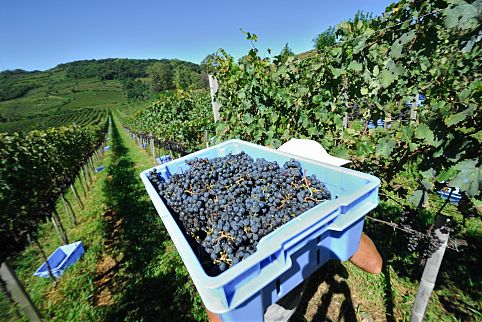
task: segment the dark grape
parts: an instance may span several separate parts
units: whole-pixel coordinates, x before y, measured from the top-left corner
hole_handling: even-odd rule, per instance
[[[211,159],[194,158],[185,162],[191,167],[183,173],[172,175],[167,183],[156,171],[150,172],[149,177],[154,186],[183,225],[186,232],[198,242],[209,258],[208,262],[215,266],[221,272],[238,263],[255,252],[259,240],[285,223],[325,200],[331,199],[331,194],[323,183],[314,176],[306,176],[299,161],[292,159],[288,161],[281,168],[277,163],[259,159],[254,160],[247,154],[243,152]],[[206,265],[206,261],[201,261]]]

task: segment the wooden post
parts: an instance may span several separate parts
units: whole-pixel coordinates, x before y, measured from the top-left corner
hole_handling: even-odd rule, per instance
[[[348,128],[348,112],[345,112],[344,115],[343,122],[343,126],[345,129]]]
[[[5,282],[7,290],[12,296],[12,298],[16,301],[20,308],[24,313],[30,321],[41,322],[41,317],[38,310],[25,290],[23,286],[17,277],[14,271],[10,267],[6,261],[3,261],[0,266],[0,278]]]
[[[449,232],[442,232],[441,229],[448,221],[447,217],[439,215],[436,219],[434,227],[435,227],[435,235],[442,241],[442,245],[428,259],[425,265],[418,291],[414,304],[410,321],[413,322],[419,322],[423,321],[430,297],[434,287],[435,283],[446,248],[449,236]]]
[[[69,244],[68,237],[61,220],[59,215],[55,208],[54,208],[52,212],[52,220],[56,228],[58,233],[61,238],[63,244],[65,245]],[[56,223],[57,221],[57,225]]]
[[[73,226],[74,224],[72,217],[69,210],[68,211],[67,205],[65,201],[65,199],[62,193],[61,197],[64,208],[67,216],[71,225]]]
[[[16,303],[9,291],[8,291],[6,282],[0,277],[0,287],[4,295],[8,300],[11,306],[14,310],[15,314],[17,320],[21,320],[22,317],[19,311],[18,311]]]
[[[392,120],[391,119],[391,114],[390,112],[386,112],[385,114],[384,125],[384,129],[387,129],[389,124],[390,124]]]
[[[33,239],[35,244],[39,250],[39,251],[43,258],[45,263],[50,277],[55,281],[56,277],[53,275],[52,270],[52,269],[49,262],[48,263],[48,259],[38,239],[35,235],[33,235]],[[30,234],[27,234],[27,239],[28,237],[29,242],[31,242]]]
[[[64,194],[61,194],[61,197],[64,204],[64,206],[66,209],[66,211],[70,212],[70,215],[74,225],[78,224],[77,223],[75,213],[73,209],[71,204],[67,198],[66,199]]]
[[[53,216],[53,215],[50,217],[53,225],[55,229],[55,230],[57,233],[61,242],[61,243],[65,245],[65,244],[63,240],[62,234],[61,234],[56,222]]]
[[[95,174],[95,168],[92,158],[92,157],[91,155],[88,159],[88,163],[90,167],[92,174]]]
[[[83,211],[84,207],[84,206],[79,196],[75,187],[75,177],[74,180],[70,186],[71,189],[75,198],[79,204],[79,206]]]
[[[86,162],[83,166],[84,172],[84,173],[88,179],[89,187],[92,183],[92,179],[91,174],[89,171],[89,167]]]
[[[219,121],[220,117],[220,112],[219,114],[220,107],[220,103],[215,100],[215,96],[217,92],[219,87],[218,82],[212,75],[208,75],[210,89],[212,108],[213,112],[214,122]]]
[[[417,114],[417,110],[419,102],[419,95],[417,94],[415,99],[413,103],[412,101],[412,106],[410,112],[410,121],[413,122],[417,122],[418,118]]]

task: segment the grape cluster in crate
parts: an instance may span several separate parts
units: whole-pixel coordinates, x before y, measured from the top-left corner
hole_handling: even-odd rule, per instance
[[[216,274],[229,268],[254,253],[260,239],[297,216],[320,203],[331,198],[330,193],[324,184],[314,176],[306,176],[299,161],[292,159],[280,167],[277,162],[269,162],[262,158],[254,160],[245,152],[210,159],[196,158],[186,161],[190,168],[183,173],[172,175],[166,182],[155,169],[149,173],[149,179],[183,225],[186,233],[198,242],[208,257],[207,261],[200,260],[208,273]]]

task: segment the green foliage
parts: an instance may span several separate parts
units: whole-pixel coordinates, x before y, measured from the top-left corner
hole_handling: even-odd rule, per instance
[[[97,60],[82,60],[58,65],[57,68],[65,70],[68,78],[75,79],[80,79],[96,77],[102,80],[124,80],[132,78],[141,78],[147,76],[147,68],[158,61],[153,59],[142,60],[138,59],[105,59]]]
[[[49,128],[72,125],[74,124],[78,126],[93,125],[95,126],[103,124],[107,118],[108,113],[107,109],[85,108],[77,110],[57,113],[52,115],[48,114],[35,116],[31,118],[24,119],[2,123],[0,121],[0,132],[7,132],[11,133],[16,132],[28,132],[34,130],[45,130]]]
[[[33,84],[43,84],[28,91],[24,96],[6,101],[0,101],[0,132],[26,132],[36,129],[43,129],[76,123],[77,125],[94,124],[104,119],[108,110],[116,109],[127,103],[121,81],[113,80],[100,81],[96,78],[80,79],[68,79],[64,70],[52,69],[45,72],[31,72],[15,73],[4,83],[0,81],[0,96],[3,85],[29,87]]]
[[[167,60],[163,61],[157,62],[148,67],[147,72],[152,91],[156,93],[173,89],[177,87],[184,89],[193,88],[200,88],[207,85],[201,80],[201,72],[199,66],[191,63],[187,63],[179,60]]]
[[[60,193],[64,191],[78,172],[80,167],[103,141],[107,123],[105,121],[103,126],[82,128],[78,127],[64,127],[42,131],[33,131],[25,135],[15,133],[11,135],[0,132],[0,235],[2,247],[0,251],[0,259],[23,246],[27,232],[35,233],[35,225],[51,212]]]
[[[340,41],[305,59],[290,57],[282,64],[273,64],[269,58],[259,57],[257,49],[253,49],[238,62],[221,49],[217,56],[215,77],[220,81],[217,98],[221,105],[221,121],[218,125],[219,139],[238,138],[275,147],[293,137],[315,139],[338,155],[350,156],[355,168],[378,175],[383,181],[382,190],[401,200],[408,207],[410,198],[420,206],[435,211],[440,199],[435,191],[448,186],[460,186],[467,202],[471,198],[480,199],[480,149],[481,45],[477,40],[480,34],[480,2],[402,1],[393,5],[380,17],[375,19],[363,14],[339,25],[335,32]],[[417,112],[419,116],[409,124],[398,116],[418,93],[424,93],[427,99]],[[418,169],[411,178],[414,188],[399,187],[394,180],[398,171],[408,167]],[[368,130],[366,124],[368,120],[378,118],[392,120],[391,128]],[[353,115],[356,109],[363,120],[352,120],[348,128],[344,128],[343,119],[344,114]],[[458,210],[467,215],[477,213],[472,203],[461,202]],[[431,174],[429,178],[423,177],[429,169]]]
[[[316,49],[321,51],[322,50],[327,47],[330,47],[336,44],[336,28],[332,26],[331,25],[328,29],[316,36],[313,40]]]
[[[206,91],[195,92],[191,91],[176,90],[175,92],[162,94],[160,98],[149,107],[136,113],[122,122],[133,131],[142,135],[152,136],[161,141],[169,141],[182,142],[186,144],[185,149],[194,149],[198,148],[205,138],[205,130],[212,130],[212,112],[210,104],[210,94]]]
[[[290,47],[289,48],[288,43],[286,43],[279,54],[274,58],[274,63],[277,64],[286,62],[286,61],[289,57],[294,56],[294,54]]]

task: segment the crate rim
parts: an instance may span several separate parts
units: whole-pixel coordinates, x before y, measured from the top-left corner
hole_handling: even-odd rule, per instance
[[[332,219],[330,215],[337,212],[337,210],[347,206],[352,202],[380,185],[380,179],[372,175],[349,169],[335,166],[322,162],[294,155],[238,139],[232,139],[157,166],[152,167],[141,172],[140,176],[153,203],[181,258],[195,285],[211,289],[223,287],[234,281],[241,273],[252,269],[262,261],[275,253],[296,236],[295,231],[302,233],[308,229],[300,230],[301,226],[309,227],[306,222],[318,223],[324,221],[328,222]],[[154,169],[159,170],[195,157],[202,157],[206,152],[222,148],[233,143],[271,150],[277,154],[315,165],[321,165],[343,173],[351,175],[367,181],[364,186],[348,196],[344,196],[334,200],[327,201],[307,211],[279,228],[278,231],[289,232],[289,234],[283,234],[283,242],[278,241],[270,234],[262,238],[258,245],[258,250],[246,259],[216,276],[210,276],[205,271],[181,230],[175,221],[172,214],[167,208],[162,199],[148,179],[147,174]],[[269,253],[259,251],[261,245],[270,245],[273,250]],[[281,274],[292,265],[284,265],[279,273]],[[324,213],[318,211],[317,207],[325,205]],[[170,215],[170,219],[160,214],[164,212]],[[338,228],[329,228],[333,230],[342,230],[346,227]],[[358,220],[365,216],[362,214],[355,219]],[[182,254],[178,249],[187,249]],[[216,310],[219,315],[224,313]],[[173,219],[173,223],[168,221]],[[227,308],[226,312],[231,309]]]

